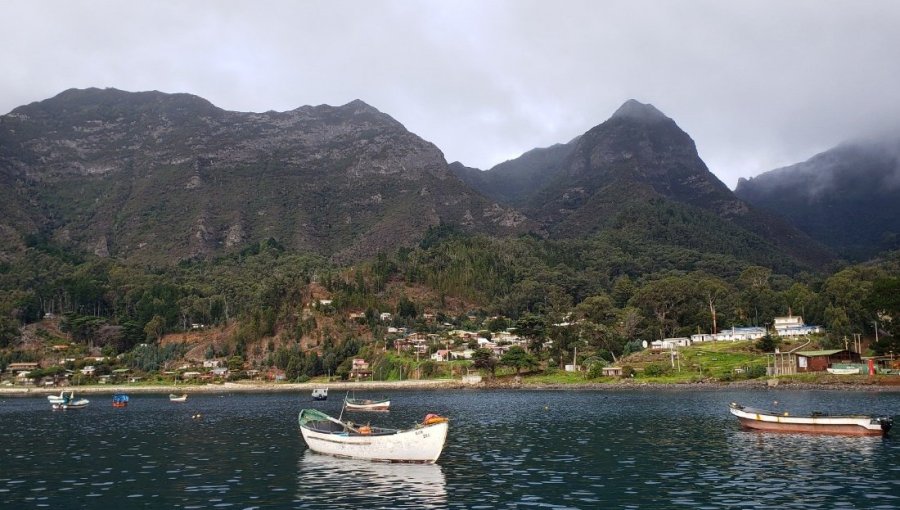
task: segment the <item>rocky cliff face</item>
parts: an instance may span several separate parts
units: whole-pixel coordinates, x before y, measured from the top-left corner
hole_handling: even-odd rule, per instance
[[[866,260],[882,251],[900,249],[900,145],[900,140],[894,137],[882,140],[847,143],[817,155],[802,163],[770,171],[751,179],[741,179],[735,191],[736,195],[757,207],[783,215],[795,226],[850,260]]]
[[[0,118],[0,177],[3,181],[6,219],[0,231],[41,232],[100,255],[152,260],[169,260],[210,255],[271,236],[290,248],[348,259],[415,242],[428,227],[443,222],[490,234],[516,233],[529,227],[521,213],[493,203],[462,183],[448,168],[441,152],[387,115],[358,100],[343,106],[305,106],[289,112],[246,113],[225,111],[200,98],[185,94],[88,89],[70,90],[48,100],[23,106]]]

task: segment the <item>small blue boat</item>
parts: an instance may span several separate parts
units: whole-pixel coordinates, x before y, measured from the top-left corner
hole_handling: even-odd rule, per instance
[[[129,401],[129,397],[125,394],[118,393],[113,395],[113,407],[126,407]]]

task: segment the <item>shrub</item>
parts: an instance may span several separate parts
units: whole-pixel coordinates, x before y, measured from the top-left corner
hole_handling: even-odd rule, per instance
[[[658,377],[666,375],[671,372],[671,366],[663,363],[650,363],[645,367],[643,372],[645,376],[654,377]]]
[[[607,364],[601,361],[596,361],[590,365],[587,375],[589,379],[595,379],[601,377],[603,374],[603,369]]]

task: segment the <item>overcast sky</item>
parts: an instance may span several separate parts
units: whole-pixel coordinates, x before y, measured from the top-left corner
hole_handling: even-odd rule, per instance
[[[227,1],[62,1],[3,0],[0,5],[3,27],[0,31],[0,114],[71,88],[112,87],[130,91],[153,90],[194,93],[225,109],[244,111],[290,110],[306,104],[343,104],[358,98],[399,120],[410,130],[437,145],[449,160],[484,169],[534,148],[566,141],[603,122],[629,97],[656,105],[691,135],[708,167],[731,188],[742,178],[803,160],[844,140],[885,131],[900,132],[900,0],[655,1],[493,0]]]

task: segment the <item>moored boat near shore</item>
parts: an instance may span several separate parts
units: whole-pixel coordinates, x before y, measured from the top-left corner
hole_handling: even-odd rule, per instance
[[[168,399],[172,402],[186,402],[188,395],[186,394],[177,395],[175,394],[170,394]]]
[[[743,406],[733,402],[730,406],[730,413],[737,417],[744,428],[758,430],[775,432],[873,436],[887,435],[891,428],[894,420],[890,417],[878,417],[858,415],[830,415],[819,413],[813,413],[807,416],[794,416],[787,412],[779,412],[767,411]]]
[[[309,448],[315,452],[340,457],[386,462],[433,463],[438,459],[443,449],[449,427],[447,419],[433,414],[427,415],[423,422],[405,430],[366,426],[356,426],[349,422],[341,421],[315,409],[302,409],[298,417],[302,435]]]
[[[327,400],[328,394],[328,388],[315,388],[312,392],[312,399],[315,401],[323,401]]]
[[[842,375],[846,375],[859,374],[861,370],[857,367],[852,368],[827,368],[826,371],[831,374]]]
[[[126,407],[129,401],[129,397],[124,394],[118,393],[113,395],[112,404],[113,407],[120,408]]]

